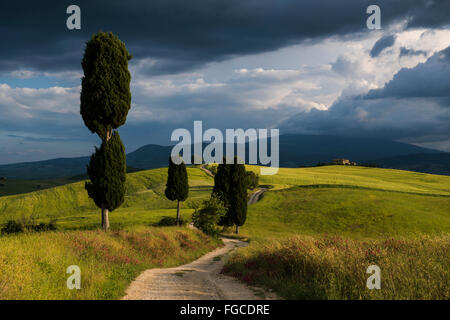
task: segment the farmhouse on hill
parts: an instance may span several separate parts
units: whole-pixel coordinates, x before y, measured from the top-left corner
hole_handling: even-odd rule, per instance
[[[356,162],[353,162],[347,159],[334,159],[332,160],[333,164],[340,165],[357,165]]]

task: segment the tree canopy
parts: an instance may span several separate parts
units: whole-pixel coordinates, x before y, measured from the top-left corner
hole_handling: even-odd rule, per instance
[[[102,140],[108,139],[111,133],[112,129],[116,129],[125,123],[128,112],[130,108],[131,102],[130,82],[131,76],[128,70],[128,61],[132,58],[124,44],[118,37],[111,33],[100,32],[94,35],[90,41],[86,43],[85,51],[82,61],[82,66],[84,73],[82,80],[82,87],[80,99],[80,112],[85,124],[91,132],[96,133],[100,136]]]
[[[87,170],[90,178],[90,182],[86,182],[85,186],[89,196],[92,198],[97,206],[112,211],[119,207],[124,202],[126,173],[126,166],[125,149],[123,145],[118,132],[114,131],[109,141],[103,141],[100,148],[96,148],[95,152],[91,157]]]

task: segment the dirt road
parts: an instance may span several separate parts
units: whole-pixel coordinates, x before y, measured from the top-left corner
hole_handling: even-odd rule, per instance
[[[212,177],[214,177],[214,175],[211,171],[207,169],[205,164],[204,164],[200,166],[200,169],[206,173],[208,175]]]
[[[276,295],[261,289],[248,286],[234,278],[222,275],[220,272],[229,253],[236,248],[245,246],[248,244],[242,241],[224,238],[224,247],[212,251],[191,263],[181,266],[173,268],[159,269],[150,269],[143,272],[130,286],[127,290],[126,295],[123,299],[128,300],[228,300],[245,300],[276,299]]]
[[[250,195],[250,197],[248,201],[248,205],[254,204],[255,203],[259,201],[264,193],[267,189],[268,188],[260,188],[259,190]]]

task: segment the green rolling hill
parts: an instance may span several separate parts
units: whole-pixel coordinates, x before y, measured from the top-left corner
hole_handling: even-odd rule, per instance
[[[326,166],[310,168],[281,169],[277,175],[260,177],[260,183],[268,188],[259,202],[249,206],[246,224],[241,229],[241,236],[251,238],[250,246],[239,250],[228,260],[223,272],[250,284],[256,284],[273,289],[282,297],[293,299],[448,299],[448,236],[450,232],[450,177],[387,169],[339,166]],[[0,297],[14,298],[89,298],[110,299],[122,296],[127,285],[144,269],[185,263],[216,247],[219,243],[199,232],[185,228],[160,227],[148,228],[165,216],[175,216],[176,204],[164,198],[167,168],[128,173],[125,204],[110,214],[111,232],[106,234],[100,231],[100,211],[87,196],[83,181],[27,193],[0,197],[0,224],[25,217],[41,222],[56,219],[57,232],[30,233],[0,236]],[[189,220],[194,202],[207,198],[212,190],[213,179],[197,167],[190,167],[188,171],[190,186],[190,198],[183,204],[182,216]],[[72,293],[65,289],[65,269],[61,267],[72,263],[76,261],[90,277],[85,291]],[[367,265],[378,264],[383,270],[383,290],[369,292],[365,286]],[[259,171],[259,167],[249,165],[248,170]]]
[[[331,233],[373,237],[422,233],[438,233],[450,231],[450,177],[387,169],[338,166],[327,166],[308,168],[282,168],[277,175],[260,177],[260,184],[271,186],[260,202],[249,207],[248,221],[242,230],[252,236],[280,235],[300,233],[314,234],[323,233]],[[99,211],[88,197],[84,188],[84,181],[23,194],[0,197],[0,223],[27,216],[42,220],[57,219],[57,225],[64,229],[93,228],[98,226],[100,219]],[[165,198],[164,193],[167,168],[161,168],[127,174],[126,199],[122,207],[111,213],[111,227],[119,228],[128,225],[154,223],[163,216],[174,214],[175,204]],[[198,168],[192,166],[188,171],[191,189],[189,200],[183,205],[183,214],[191,214],[191,202],[207,198],[211,191],[214,180]],[[258,172],[259,167],[249,165],[248,169]]]

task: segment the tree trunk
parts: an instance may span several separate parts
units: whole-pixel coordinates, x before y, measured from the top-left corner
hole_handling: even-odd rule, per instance
[[[240,233],[239,232],[239,227],[240,226],[236,225],[236,234]]]
[[[102,206],[102,228],[104,232],[107,232],[109,229],[109,210],[105,208]],[[106,130],[106,142],[107,142],[111,139],[112,135],[112,128],[110,127],[109,126]]]
[[[107,142],[111,139],[112,135],[112,128],[110,127],[109,126],[106,130],[106,142]]]
[[[176,222],[177,226],[180,226],[180,211],[181,203],[178,199],[177,208],[177,215]]]
[[[104,232],[107,232],[109,229],[109,210],[105,208],[102,205],[102,228]]]

